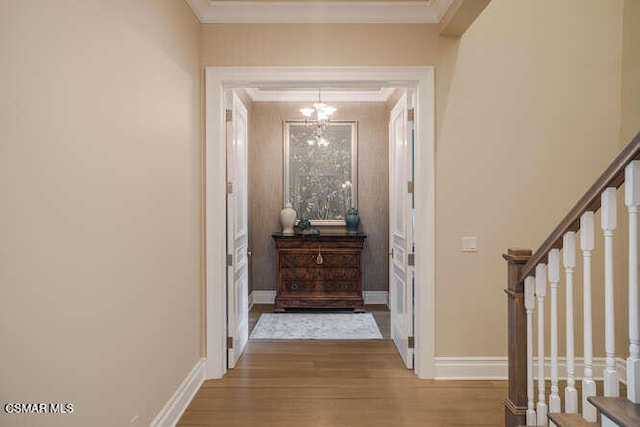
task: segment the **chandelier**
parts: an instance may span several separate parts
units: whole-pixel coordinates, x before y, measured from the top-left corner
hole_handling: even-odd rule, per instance
[[[309,145],[328,146],[329,142],[327,137],[330,117],[336,110],[336,108],[328,105],[321,101],[321,87],[318,90],[318,102],[313,104],[313,108],[309,107],[300,109],[300,111],[304,117],[304,122],[306,127],[314,129],[313,134],[314,138],[307,141]]]

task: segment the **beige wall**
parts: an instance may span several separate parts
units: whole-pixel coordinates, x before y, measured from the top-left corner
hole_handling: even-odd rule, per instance
[[[252,280],[253,290],[274,290],[276,280],[274,243],[271,234],[280,230],[279,213],[282,208],[283,196],[283,120],[295,120],[300,118],[299,109],[307,104],[261,102],[252,104],[250,125],[249,160],[250,242],[252,254]],[[361,231],[367,234],[364,253],[364,291],[388,291],[388,123],[389,111],[386,103],[347,103],[331,102],[338,109],[333,118],[337,120],[358,120],[358,209],[361,220]]]
[[[436,349],[438,355],[464,355],[471,354],[504,355],[506,350],[504,332],[506,299],[500,292],[505,285],[506,267],[500,256],[510,246],[536,248],[619,151],[618,136],[622,7],[620,2],[531,1],[525,2],[493,1],[461,40],[447,108],[444,114],[436,157],[437,178],[436,213],[436,320],[437,324]],[[475,254],[460,253],[460,240],[463,235],[478,235],[480,251]],[[595,354],[602,354],[601,346],[596,344]],[[465,321],[460,321],[460,313],[465,313]],[[596,315],[602,310],[594,304]]]
[[[203,64],[215,66],[312,65],[436,65],[436,354],[440,356],[502,356],[506,354],[506,300],[502,291],[505,286],[506,266],[500,255],[510,246],[536,248],[619,150],[622,1],[522,1],[494,0],[460,40],[439,37],[436,25],[203,25],[201,49]],[[466,235],[479,236],[479,252],[470,255],[460,252],[461,238]]]
[[[624,0],[624,10],[622,42],[622,87],[621,92],[622,96],[621,117],[621,143],[624,147],[640,130],[640,77],[640,33],[640,0]]]
[[[625,147],[640,131],[640,81],[638,77],[640,73],[640,13],[640,0],[624,0],[622,36],[621,108],[620,125],[620,148]],[[624,203],[624,184],[618,192],[618,227],[615,233],[620,237],[617,241],[614,249],[620,280],[616,282],[616,339],[617,355],[623,356],[628,354],[628,312],[626,308],[628,303],[627,278],[628,241],[626,238],[628,231],[626,216],[627,209]]]
[[[0,402],[73,402],[74,414],[66,416],[7,415],[0,411],[1,426],[45,424],[52,426],[125,426],[138,414],[137,425],[148,425],[200,357],[200,150],[200,80],[198,50],[199,25],[183,0],[54,1],[0,0],[0,191],[2,195],[0,221],[0,360]]]

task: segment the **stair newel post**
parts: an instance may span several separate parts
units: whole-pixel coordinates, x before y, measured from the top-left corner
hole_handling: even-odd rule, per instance
[[[584,377],[582,381],[582,413],[585,420],[592,422],[596,422],[597,418],[597,413],[596,409],[592,404],[588,402],[587,398],[596,394],[596,385],[593,379],[592,318],[591,277],[591,256],[594,246],[594,212],[585,212],[580,219],[580,242],[583,258],[583,320],[584,342]]]
[[[576,232],[568,232],[563,235],[563,265],[565,269],[566,291],[566,353],[567,375],[567,384],[565,388],[565,413],[578,413],[578,400],[577,391],[575,387],[575,363],[574,340],[573,296],[573,273],[576,263]]]
[[[549,399],[549,412],[557,413],[561,411],[561,400],[559,395],[558,380],[558,321],[557,290],[560,279],[560,257],[558,249],[552,249],[548,255],[548,278],[550,283],[551,297],[551,331],[550,344],[551,366],[551,393]]]
[[[527,322],[525,306],[524,283],[520,278],[522,268],[530,258],[532,254],[531,250],[525,249],[512,249],[502,257],[508,262],[508,282],[506,292],[508,296],[508,369],[509,383],[508,398],[504,401],[505,407],[505,426],[510,427],[522,425],[526,422],[527,402],[527,351],[533,347],[527,345]]]
[[[639,318],[638,313],[638,225],[637,214],[640,203],[640,161],[635,160],[625,168],[625,203],[628,209],[629,225],[628,295],[629,313],[629,354],[626,365],[627,374],[627,398],[635,403],[640,403],[640,334],[638,322]]]
[[[537,264],[535,271],[535,292],[537,299],[537,318],[538,354],[538,400],[536,408],[537,420],[537,426],[548,425],[546,400],[545,391],[545,370],[544,347],[544,299],[546,296],[546,290],[547,270],[545,264]]]
[[[615,328],[614,305],[614,282],[613,249],[613,233],[617,225],[616,216],[616,188],[610,187],[605,190],[601,196],[601,226],[604,233],[605,253],[605,344],[606,366],[604,372],[604,396],[619,397],[619,382],[618,375],[615,368]]]

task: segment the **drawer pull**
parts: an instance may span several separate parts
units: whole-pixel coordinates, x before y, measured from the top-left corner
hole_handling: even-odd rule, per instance
[[[347,271],[343,270],[342,270],[341,274],[344,278],[345,277],[348,275]]]
[[[290,287],[290,289],[296,291],[294,290],[298,290],[299,286],[300,285],[293,283],[295,284],[291,284]]]
[[[318,265],[322,265],[324,262],[321,252],[320,254],[319,252],[316,258],[316,264]]]
[[[341,284],[341,289],[343,290],[347,290],[348,288],[348,284],[344,283]]]

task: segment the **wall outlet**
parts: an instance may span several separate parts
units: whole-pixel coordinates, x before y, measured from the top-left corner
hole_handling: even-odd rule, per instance
[[[462,238],[462,251],[465,252],[477,252],[478,248],[478,238],[475,236],[466,236]]]

